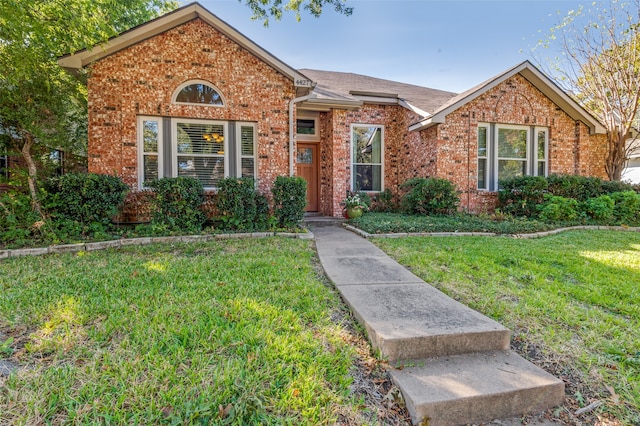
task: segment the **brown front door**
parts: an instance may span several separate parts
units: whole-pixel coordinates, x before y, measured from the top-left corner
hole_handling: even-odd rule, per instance
[[[307,182],[307,203],[306,212],[318,212],[318,156],[318,145],[313,143],[297,143],[297,176],[302,176]]]

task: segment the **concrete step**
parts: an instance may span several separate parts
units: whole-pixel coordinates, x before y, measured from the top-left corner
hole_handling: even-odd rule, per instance
[[[449,356],[420,360],[404,361],[404,368],[390,370],[391,378],[401,391],[415,425],[445,426],[484,422],[517,416],[553,407],[562,404],[564,397],[564,383],[511,351],[494,351],[482,353]]]
[[[510,331],[495,321],[448,297],[438,290],[423,282],[405,283],[400,282],[391,284],[365,285],[336,285],[339,291],[359,322],[365,327],[373,347],[380,352],[381,356],[392,362],[404,359],[426,358],[480,352],[509,350]],[[361,265],[373,281],[380,276],[380,268],[367,268]],[[406,270],[399,270],[395,277],[400,278]]]

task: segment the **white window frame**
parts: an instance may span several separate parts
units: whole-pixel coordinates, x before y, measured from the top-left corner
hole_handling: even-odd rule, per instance
[[[258,161],[257,148],[257,123],[253,122],[236,122],[236,142],[237,146],[236,161],[236,170],[239,177],[242,177],[242,158],[252,158],[254,162],[253,178],[257,184],[258,177],[257,172],[258,168],[257,165]],[[253,127],[253,155],[242,155],[241,127]]]
[[[476,139],[477,137],[476,145],[476,151],[477,157],[476,166],[477,170],[476,177],[476,186],[479,191],[488,191],[490,187],[490,167],[491,162],[490,160],[492,151],[491,146],[492,146],[491,137],[491,128],[489,124],[485,123],[478,123],[478,129],[483,128],[486,130],[486,150],[484,158],[479,156],[479,132],[476,132]],[[480,188],[478,179],[479,173],[479,162],[480,158],[485,160],[484,178],[485,186],[484,188]]]
[[[137,121],[138,168],[138,187],[140,191],[148,188],[144,186],[144,155],[158,155],[158,174],[157,178],[163,177],[163,163],[164,159],[163,154],[163,132],[162,119],[161,117],[147,116],[138,116]],[[144,121],[153,121],[157,123],[158,127],[158,152],[144,152]]]
[[[172,167],[172,177],[178,177],[178,164],[177,157],[179,156],[178,149],[178,140],[177,127],[178,123],[214,125],[222,125],[224,130],[224,141],[223,145],[224,153],[224,172],[223,177],[226,178],[229,176],[229,124],[227,121],[195,119],[187,118],[173,118],[171,121],[171,143],[172,151],[171,155]],[[188,154],[192,156],[209,157],[215,157],[214,155],[192,154]],[[218,187],[206,186],[205,185],[204,190],[214,190]]]
[[[533,163],[532,174],[537,175],[538,169],[538,164],[540,161],[544,161],[544,176],[548,176],[549,164],[549,128],[545,127],[534,127],[534,133],[535,143],[532,151]],[[544,159],[538,159],[538,133],[542,131],[545,133]]]
[[[499,182],[498,168],[499,160],[513,160],[525,162],[525,175],[534,176],[538,176],[538,171],[537,167],[540,160],[545,162],[544,173],[544,177],[548,176],[549,170],[549,142],[550,128],[543,126],[534,126],[492,123],[478,122],[478,128],[483,127],[487,129],[487,176],[485,177],[487,184],[487,188],[477,188],[478,191],[494,192],[498,190],[498,180]],[[498,158],[498,141],[499,129],[505,129],[526,130],[527,134],[526,156],[524,159],[520,158],[510,158],[504,157]],[[538,159],[538,141],[537,136],[540,131],[545,131],[545,160]],[[476,161],[479,159],[476,149]],[[477,186],[477,174],[476,176],[476,188]]]
[[[385,126],[377,124],[357,123],[352,123],[350,127],[350,149],[349,153],[350,157],[350,163],[351,191],[360,191],[368,193],[376,193],[383,192],[385,189]],[[357,127],[372,127],[379,128],[381,132],[381,140],[380,144],[381,156],[380,169],[381,177],[380,190],[362,190],[355,187],[355,165],[365,163],[354,163],[353,153],[353,149],[354,139],[353,141],[354,129]],[[378,163],[369,163],[372,165],[378,165]]]
[[[493,151],[495,154],[495,158],[493,170],[493,186],[496,190],[500,187],[498,185],[499,177],[499,164],[500,160],[524,162],[524,175],[531,174],[531,127],[527,126],[515,125],[497,124],[495,127],[495,134],[493,140]],[[499,133],[499,129],[516,130],[526,130],[525,158],[502,157],[499,157],[499,151],[498,147]]]
[[[227,103],[225,98],[220,90],[213,84],[205,80],[189,80],[179,85],[174,91],[171,98],[171,102],[178,105],[191,105],[196,106],[215,107],[219,108],[226,107]],[[176,100],[179,93],[186,87],[194,84],[200,84],[205,85],[211,88],[217,92],[220,97],[222,103],[221,105],[200,103],[184,102],[179,102]]]
[[[320,138],[318,124],[319,126],[319,117],[318,113],[301,112],[296,115],[296,140],[301,141],[319,141]],[[314,120],[314,134],[303,134],[297,133],[297,119],[308,120]]]

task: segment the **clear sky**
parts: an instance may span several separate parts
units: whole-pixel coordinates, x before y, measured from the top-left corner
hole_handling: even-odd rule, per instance
[[[258,44],[292,67],[351,72],[456,92],[461,92],[525,60],[532,58],[531,49],[571,10],[591,1],[561,0],[369,0],[348,0],[348,4],[354,7],[353,15],[348,17],[336,14],[332,9],[326,9],[318,19],[303,13],[301,22],[297,22],[293,14],[284,15],[281,21],[271,20],[268,29],[261,22],[251,20],[252,11],[237,0],[199,0],[202,5]]]

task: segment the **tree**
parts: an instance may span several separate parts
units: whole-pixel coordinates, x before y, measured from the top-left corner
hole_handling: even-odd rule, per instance
[[[352,13],[354,8],[345,6],[347,0],[288,0],[288,3],[283,5],[283,0],[237,0],[244,3],[252,10],[253,14],[252,19],[257,20],[263,20],[264,25],[268,27],[270,18],[277,20],[281,19],[284,12],[294,12],[298,21],[301,21],[301,9],[305,10],[313,16],[317,18],[322,14],[324,7],[333,7],[336,12],[349,17]]]
[[[84,130],[86,121],[86,89],[81,81],[63,71],[57,64],[57,57],[99,44],[122,31],[176,7],[177,3],[172,0],[71,0],[61,1],[39,0],[1,0],[0,5],[0,141],[12,151],[21,155],[27,167],[27,182],[33,208],[43,217],[37,190],[38,170],[34,155],[50,149],[64,148],[77,150],[86,145],[86,134]]]
[[[602,9],[595,2],[588,11],[582,7],[569,13],[551,32],[550,36],[538,44],[545,48],[558,47],[560,55],[554,59],[538,60],[539,64],[545,62],[550,65],[545,67],[563,89],[569,93],[589,111],[602,122],[606,130],[607,154],[604,160],[606,172],[610,180],[620,180],[632,150],[637,148],[631,135],[636,133],[640,109],[640,38],[639,28],[640,6],[638,0],[627,2],[612,0]]]

